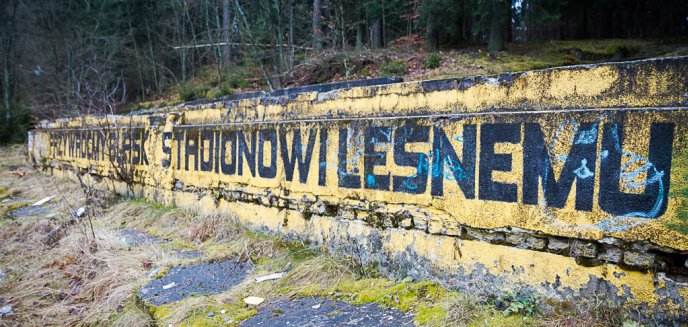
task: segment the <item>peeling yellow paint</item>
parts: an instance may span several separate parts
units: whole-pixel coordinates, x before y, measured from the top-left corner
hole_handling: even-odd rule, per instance
[[[381,86],[351,88],[326,92],[305,92],[291,97],[252,99],[167,108],[155,113],[102,117],[83,117],[42,123],[31,135],[30,152],[35,162],[63,177],[72,176],[61,164],[104,178],[85,177],[89,183],[204,213],[233,214],[245,225],[336,247],[359,241],[366,250],[372,239],[379,239],[386,258],[410,257],[442,275],[502,279],[515,288],[526,285],[552,297],[589,292],[601,283],[613,289],[626,304],[660,306],[660,291],[678,290],[672,303],[688,300],[687,286],[658,280],[656,273],[626,270],[605,262],[592,267],[580,266],[573,257],[462,238],[463,228],[524,230],[538,235],[597,241],[609,236],[628,243],[643,241],[680,251],[688,251],[688,222],[684,219],[687,177],[684,165],[688,134],[688,115],[684,85],[688,77],[688,57],[661,60],[537,71],[454,81],[401,83]],[[612,128],[624,128],[624,138],[619,143],[621,174],[629,178],[611,187],[631,196],[667,191],[665,209],[626,217],[602,207],[603,188],[601,162],[607,159]],[[549,204],[542,176],[535,176],[535,203],[527,195],[526,172],[538,162],[525,160],[540,155],[526,152],[530,125],[538,127],[555,180],[577,168],[577,177],[561,206]],[[93,154],[98,133],[108,132],[108,148],[129,147],[127,160],[136,162],[130,184],[118,180],[122,167],[113,158],[98,160],[69,152],[70,144]],[[652,135],[662,128],[674,138],[664,147],[673,150],[669,165],[675,167],[667,176],[672,183],[660,191],[650,190],[652,171],[652,146],[662,146]],[[459,161],[468,161],[463,148],[474,146],[475,164],[473,185],[459,185],[452,163],[437,159],[437,141],[443,132]],[[256,161],[253,168],[245,157],[235,173],[223,173],[221,166],[242,156],[242,152],[229,146],[235,131],[240,131],[247,148]],[[587,137],[595,159],[566,166],[568,156],[581,137]],[[376,190],[374,175],[406,178],[407,191]],[[427,140],[394,145],[405,125],[429,130]],[[303,182],[297,159],[289,179],[284,156],[293,156],[296,148],[312,156],[303,169],[309,175]],[[513,200],[485,198],[491,184],[513,185]],[[584,190],[579,181],[592,177],[591,209],[579,208],[576,196]],[[427,156],[426,166],[405,164],[399,152]],[[371,140],[366,129],[391,127],[387,140]],[[515,126],[514,141],[502,140],[490,145],[489,136],[503,137],[506,124]],[[414,193],[407,181],[423,172],[428,185]],[[387,159],[367,172],[366,163],[372,151]],[[340,177],[348,171],[359,180],[360,186],[343,186]],[[87,129],[88,143],[75,136],[75,129]],[[508,162],[508,167],[490,169],[491,161]],[[625,220],[625,229],[600,223]],[[489,150],[502,159],[484,159]],[[469,144],[471,128],[475,128],[475,144]],[[677,313],[685,303],[665,309]],[[210,131],[213,137],[204,140],[203,131]],[[438,195],[431,188],[443,182]],[[428,83],[454,86],[430,87]],[[146,152],[147,165],[139,158]],[[584,123],[590,130],[588,135],[581,127]],[[442,174],[438,181],[429,173]],[[302,144],[293,146],[297,135]],[[488,128],[502,128],[492,134]],[[313,138],[312,150],[307,144]],[[475,194],[466,194],[473,187]]]

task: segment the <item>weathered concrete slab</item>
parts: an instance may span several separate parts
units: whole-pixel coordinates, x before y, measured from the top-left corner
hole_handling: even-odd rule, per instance
[[[137,230],[131,229],[123,229],[118,229],[118,235],[121,241],[131,247],[143,246],[148,245],[157,244],[165,242],[165,240],[156,236],[150,234],[144,231]]]
[[[34,206],[29,205],[12,211],[7,214],[12,217],[27,216],[36,216],[43,215],[49,212],[58,206],[55,204],[50,204],[52,205]]]
[[[242,261],[232,260],[226,260],[221,262],[207,263],[202,263],[186,266],[174,267],[166,274],[162,278],[154,280],[140,289],[138,295],[145,303],[158,306],[178,301],[188,297],[194,294],[199,295],[207,295],[219,293],[228,290],[242,282],[252,269],[251,265]]]
[[[199,258],[205,256],[205,254],[201,251],[197,250],[193,250],[174,248],[176,249],[171,249],[170,252],[171,253],[176,256],[183,259],[194,259]]]
[[[118,190],[205,213],[230,213],[250,227],[327,245],[340,252],[353,253],[367,263],[380,263],[392,273],[437,278],[468,288],[476,281],[485,281],[492,292],[525,288],[556,299],[603,295],[619,305],[656,310],[670,319],[687,310],[688,288],[680,279],[688,275],[688,182],[685,177],[688,172],[688,57],[571,67],[491,76],[345,88],[296,90],[189,104],[123,116],[85,117],[44,122],[31,134],[30,153],[35,162],[58,175],[69,177],[78,172],[89,182],[106,189],[114,184]]]
[[[414,326],[413,315],[394,308],[382,308],[376,303],[372,303],[360,305],[354,305],[341,301],[322,298],[302,298],[297,300],[290,300],[284,299],[262,306],[256,315],[242,322],[240,326],[244,327],[265,326],[292,326],[309,327],[332,326],[358,326],[362,327],[393,326]]]

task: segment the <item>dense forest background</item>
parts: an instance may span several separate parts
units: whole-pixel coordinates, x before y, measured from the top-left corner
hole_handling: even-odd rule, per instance
[[[220,96],[251,88],[268,90],[298,85],[387,74],[407,74],[410,60],[393,61],[394,55],[384,53],[393,49],[413,54],[425,53],[424,68],[433,69],[445,62],[462,65],[461,60],[435,55],[438,50],[470,48],[492,59],[511,58],[502,50],[517,51],[525,45],[538,54],[551,41],[605,39],[663,40],[661,44],[684,44],[688,35],[688,0],[313,0],[50,0],[1,0],[0,66],[2,70],[1,91],[0,143],[24,141],[27,128],[38,119],[87,114],[120,113],[142,103],[175,95],[171,102],[213,96]],[[581,62],[585,50],[573,47],[562,50],[563,60],[551,64],[567,64]],[[639,50],[623,46],[615,46],[610,57],[596,59],[622,59]]]

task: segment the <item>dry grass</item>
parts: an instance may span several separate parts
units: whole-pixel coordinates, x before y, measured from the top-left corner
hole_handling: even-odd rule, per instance
[[[487,298],[480,296],[467,296],[429,282],[400,283],[376,276],[375,269],[361,267],[352,258],[331,256],[322,249],[252,232],[238,225],[232,217],[217,215],[197,215],[178,209],[136,200],[114,202],[87,198],[76,182],[60,181],[33,170],[26,164],[21,148],[0,148],[0,194],[13,201],[33,202],[50,195],[60,195],[52,203],[57,206],[45,215],[14,218],[0,215],[0,265],[7,277],[0,285],[0,304],[12,304],[14,311],[11,315],[0,318],[0,326],[67,326],[100,325],[135,327],[140,326],[194,324],[224,325],[228,314],[235,323],[254,314],[256,309],[243,304],[242,299],[247,296],[260,296],[268,300],[306,296],[328,297],[360,303],[375,301],[385,306],[396,306],[417,313],[417,322],[430,326],[526,325],[531,326],[613,326],[622,323],[619,311],[608,310],[600,303],[563,309],[550,310],[545,318],[504,317]],[[255,268],[245,281],[228,291],[210,296],[195,296],[174,304],[146,308],[137,301],[136,290],[152,279],[152,272],[196,261],[228,259],[250,261]],[[168,241],[164,243],[135,247],[126,246],[120,239],[116,231],[121,228],[147,231]],[[81,206],[89,206],[88,213],[93,220],[94,239],[86,219],[75,220],[69,212]],[[288,266],[290,271],[282,279],[256,284],[252,277],[285,270]],[[206,256],[202,258],[184,259],[171,254],[171,249],[201,250]],[[207,312],[226,310],[227,316],[208,318]],[[26,171],[23,176],[15,171]]]
[[[44,215],[12,218],[0,217],[0,265],[6,272],[7,278],[0,286],[0,297],[4,297],[4,303],[13,306],[13,313],[0,319],[0,325],[44,326],[49,325],[83,325],[108,324],[134,302],[134,290],[145,281],[147,274],[144,263],[153,261],[157,255],[150,249],[127,249],[111,228],[95,227],[95,240],[84,220],[76,221],[70,213],[76,208],[90,205],[77,183],[56,180],[33,170],[26,162],[24,150],[18,147],[0,149],[0,186],[15,196],[9,200],[24,199],[33,202],[51,195],[58,196],[51,202],[57,206]],[[117,320],[129,326],[151,325],[148,315],[132,315]]]

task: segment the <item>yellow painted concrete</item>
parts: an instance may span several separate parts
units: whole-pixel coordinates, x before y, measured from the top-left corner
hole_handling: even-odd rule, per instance
[[[190,107],[180,106],[163,109],[154,114],[136,114],[128,116],[86,117],[45,122],[31,134],[30,152],[36,163],[63,175],[62,164],[115,179],[124,169],[112,158],[98,160],[69,156],[67,143],[55,143],[59,133],[68,134],[77,129],[90,129],[93,133],[110,132],[121,136],[109,148],[123,148],[121,134],[136,127],[149,133],[144,146],[149,164],[124,167],[134,173],[135,191],[155,200],[203,212],[216,211],[236,215],[244,224],[288,235],[297,235],[320,243],[343,242],[349,238],[366,239],[373,233],[382,238],[384,250],[391,259],[412,249],[413,255],[428,260],[435,269],[451,274],[479,273],[505,277],[516,285],[529,285],[542,290],[544,282],[577,292],[596,279],[606,281],[631,303],[657,305],[661,287],[655,274],[629,271],[607,264],[594,267],[579,266],[574,258],[455,238],[460,225],[488,229],[515,227],[549,235],[596,240],[611,236],[626,241],[645,241],[682,251],[688,250],[688,233],[681,229],[685,192],[671,188],[666,212],[655,218],[630,218],[626,230],[600,229],[599,222],[615,217],[600,208],[600,164],[603,154],[602,126],[615,123],[625,127],[624,152],[647,158],[651,123],[674,123],[672,182],[684,186],[687,172],[681,163],[688,137],[688,111],[679,105],[687,100],[681,85],[688,79],[687,58],[679,58],[660,63],[649,61],[620,65],[605,65],[518,73],[509,83],[491,77],[468,88],[426,91],[419,82],[331,91],[327,96],[313,92],[302,93],[285,102],[250,99],[229,103],[217,102]],[[520,143],[496,143],[493,152],[511,157],[511,170],[491,172],[494,182],[516,184],[517,202],[481,200],[479,178],[475,176],[476,198],[467,198],[453,178],[444,178],[443,196],[432,196],[430,175],[425,192],[414,194],[339,186],[338,174],[340,129],[347,129],[347,171],[357,169],[361,184],[365,184],[362,132],[367,127],[402,126],[415,116],[417,125],[430,127],[429,142],[407,143],[404,151],[422,153],[431,158],[426,171],[433,166],[433,127],[441,127],[461,161],[465,126],[476,125],[476,176],[479,172],[484,124],[515,123],[520,127]],[[592,211],[575,210],[576,181],[562,209],[545,205],[542,185],[538,185],[538,204],[523,204],[524,123],[537,123],[542,129],[555,176],[562,173],[565,159],[556,159],[570,151],[580,122],[596,123],[596,165],[589,167],[595,182]],[[181,131],[198,131],[204,127],[183,128],[199,124],[210,130],[242,131],[247,138],[252,131],[277,129],[277,175],[271,179],[249,174],[247,162],[243,162],[244,175],[216,173],[214,161],[209,171],[184,170],[185,149],[176,136]],[[279,134],[286,131],[288,153],[295,133],[300,133],[304,145],[313,131],[316,135],[306,183],[300,183],[298,167],[291,182],[287,180]],[[428,233],[417,229],[379,228],[371,220],[375,211],[393,215],[406,210],[418,221],[426,219]],[[411,177],[420,168],[396,165],[392,143],[378,141],[373,150],[387,154],[386,164],[374,167],[373,174]],[[305,212],[304,208],[318,200],[342,208],[365,207],[374,202],[380,206],[374,210],[354,210],[359,220],[348,220]],[[302,207],[293,210],[224,200],[220,193],[236,191],[267,201],[272,196]],[[621,163],[626,174],[643,167],[626,154]],[[321,151],[327,160],[325,186],[318,183]],[[642,193],[644,189],[633,189],[623,182],[618,188],[627,193]],[[208,142],[199,145],[199,157],[207,159]],[[269,165],[270,148],[266,145],[262,164]],[[646,178],[646,173],[639,173],[632,182],[642,183]],[[120,192],[127,192],[126,184],[113,183]],[[686,286],[679,286],[680,297],[686,300]],[[324,148],[319,143],[326,129],[327,142]],[[438,118],[434,115],[457,115],[451,119]],[[444,166],[443,175],[451,175],[450,169]],[[365,119],[392,115],[397,118]],[[523,270],[514,274],[512,266]],[[198,158],[189,161],[192,168]]]

